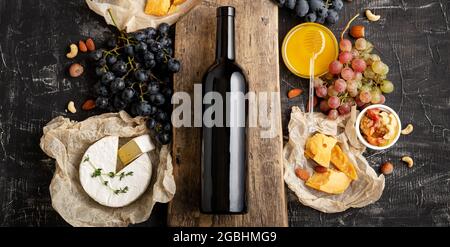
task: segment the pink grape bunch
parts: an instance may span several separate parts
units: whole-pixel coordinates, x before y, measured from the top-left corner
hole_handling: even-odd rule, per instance
[[[363,109],[369,105],[374,104],[384,104],[386,100],[384,94],[388,94],[394,92],[394,86],[392,82],[386,79],[389,72],[389,66],[382,62],[380,57],[376,54],[372,53],[374,47],[370,42],[363,38],[358,38],[353,45],[349,39],[341,39],[339,44],[340,52],[338,59],[330,63],[329,68],[329,72],[321,78],[316,78],[314,83],[316,96],[318,99],[320,110],[327,115],[330,120],[335,120],[341,115],[345,115],[350,113],[352,106],[356,105],[359,109]]]

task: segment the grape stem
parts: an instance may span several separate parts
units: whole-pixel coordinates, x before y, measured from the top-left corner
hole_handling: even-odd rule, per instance
[[[353,21],[358,17],[359,17],[360,14],[359,13],[357,14],[348,22],[343,31],[341,34],[341,40],[345,39],[344,38],[344,34],[346,33],[350,26]]]

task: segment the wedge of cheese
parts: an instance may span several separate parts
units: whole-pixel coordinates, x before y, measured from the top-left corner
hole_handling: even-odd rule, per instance
[[[331,157],[331,151],[338,141],[334,138],[330,137],[320,133],[317,133],[308,139],[306,143],[305,151],[305,155],[309,158],[314,160],[318,164],[329,169]]]
[[[124,167],[134,160],[142,154],[148,152],[149,152],[155,149],[155,147],[151,140],[149,135],[144,135],[133,139],[121,147],[118,152],[118,156],[121,162],[122,167]]]
[[[133,202],[141,196],[146,190],[150,182],[152,173],[152,165],[148,154],[145,152],[123,169],[116,172],[117,158],[119,141],[119,137],[115,136],[110,136],[100,140],[89,147],[82,158],[79,170],[80,181],[83,188],[90,197],[102,205],[110,207],[123,207]]]
[[[333,149],[332,150],[331,161],[332,163],[337,169],[345,174],[353,180],[357,180],[358,178],[354,165],[349,159],[347,155],[343,152],[339,145],[335,145]]]
[[[159,16],[163,16],[167,15],[171,6],[171,0],[147,0],[146,5],[144,12],[149,15]]]
[[[341,172],[330,169],[324,173],[315,173],[309,178],[305,184],[310,187],[317,190],[327,193],[332,194],[341,194],[345,192],[349,186],[352,180],[348,176]]]

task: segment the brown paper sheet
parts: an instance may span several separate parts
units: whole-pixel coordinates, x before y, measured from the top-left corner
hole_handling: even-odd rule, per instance
[[[150,153],[153,167],[152,180],[145,193],[138,199],[126,207],[118,208],[111,208],[100,205],[86,194],[79,181],[79,166],[83,155],[89,146],[106,136],[118,136],[122,138],[133,138],[147,133],[144,117],[132,118],[125,112],[109,113],[93,117],[81,122],[76,122],[66,118],[60,117],[55,118],[44,127],[44,134],[41,139],[40,146],[45,153],[56,160],[56,170],[50,185],[50,192],[53,208],[70,224],[74,226],[81,226],[116,227],[143,222],[148,219],[156,202],[167,203],[173,198],[176,188],[173,176],[172,161],[168,146],[159,147]]]
[[[118,28],[127,32],[133,32],[150,27],[156,28],[160,23],[167,23],[171,25],[175,23],[183,16],[189,12],[193,8],[201,2],[201,0],[188,0],[179,6],[177,11],[169,15],[161,17],[153,16],[145,14],[144,10],[146,2],[146,0],[85,0],[91,10],[104,17],[106,22],[111,25],[114,24],[108,12],[110,9]]]

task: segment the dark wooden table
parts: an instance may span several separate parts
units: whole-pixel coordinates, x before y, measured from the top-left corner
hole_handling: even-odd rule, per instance
[[[387,104],[397,110],[404,123],[413,123],[415,127],[413,135],[401,138],[400,143],[387,151],[366,153],[370,164],[377,170],[382,162],[390,160],[396,165],[395,173],[387,178],[384,194],[379,201],[362,209],[353,209],[337,214],[323,214],[299,204],[294,194],[287,189],[289,205],[289,222],[291,226],[448,226],[450,222],[450,96],[449,81],[450,29],[449,18],[450,0],[413,0],[367,1],[355,0],[351,3],[346,3],[339,22],[330,28],[337,34],[354,14],[368,8],[374,9],[383,16],[380,22],[370,24],[362,17],[356,21],[365,25],[368,32],[368,39],[374,43],[378,52],[391,69],[389,77],[396,85],[396,91],[387,97]],[[69,226],[52,208],[48,187],[53,174],[54,161],[44,155],[38,146],[43,126],[54,117],[61,115],[80,121],[90,116],[86,113],[69,114],[65,112],[66,103],[71,100],[79,104],[89,97],[93,82],[85,79],[70,79],[67,74],[67,68],[70,62],[65,58],[68,44],[81,38],[92,37],[99,41],[110,35],[111,31],[100,17],[89,11],[82,0],[62,1],[55,0],[28,1],[0,0],[0,226]],[[307,96],[288,101],[285,94],[292,86],[306,88],[307,82],[292,75],[285,67],[281,65],[283,120],[285,128],[289,119],[290,108],[295,105],[304,106]],[[300,21],[283,9],[280,13],[280,44],[285,34]],[[138,226],[165,226],[166,205],[157,205],[150,220]],[[399,161],[403,155],[411,155],[415,161],[414,168],[409,169]]]

